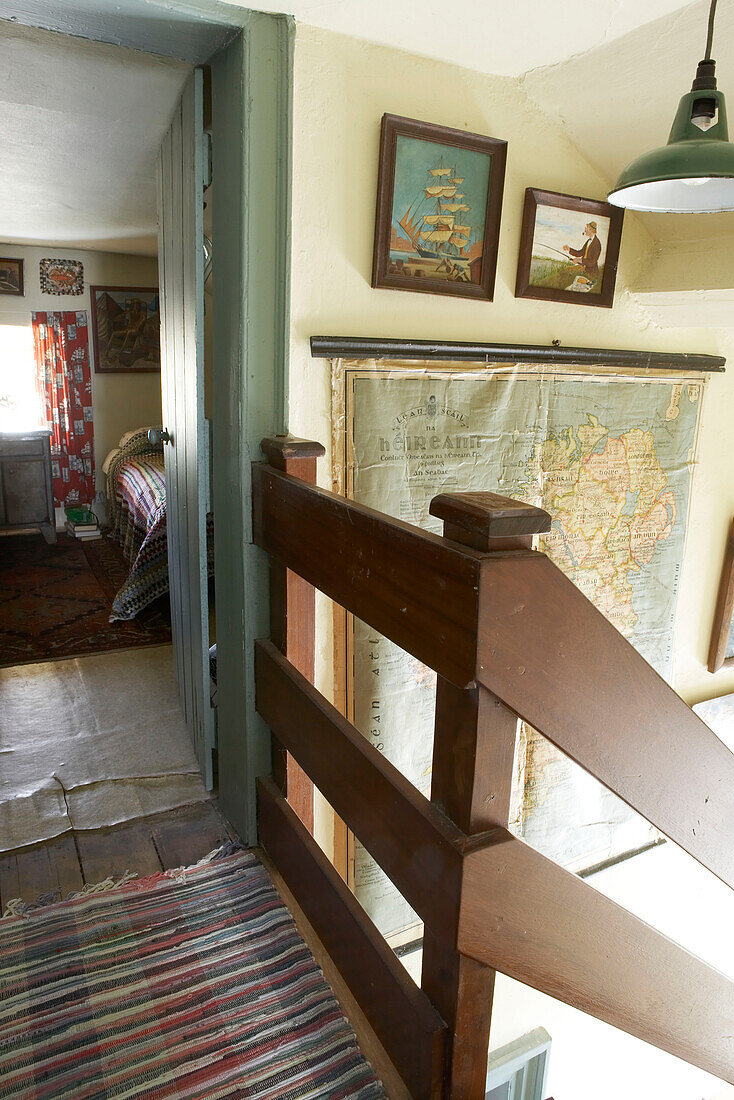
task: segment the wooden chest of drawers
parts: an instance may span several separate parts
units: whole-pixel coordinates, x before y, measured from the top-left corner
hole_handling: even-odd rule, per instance
[[[34,527],[39,527],[48,544],[56,541],[50,450],[50,430],[37,430],[17,433],[0,433],[0,529],[4,530]]]

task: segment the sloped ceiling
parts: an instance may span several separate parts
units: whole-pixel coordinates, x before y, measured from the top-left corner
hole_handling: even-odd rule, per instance
[[[687,6],[680,0],[509,0],[463,0],[454,6],[443,0],[294,0],[261,0],[252,5],[260,10],[292,14],[301,22],[492,74],[518,76],[532,68],[564,62],[576,55],[603,45],[663,15],[669,14]],[[231,6],[248,7],[242,0],[229,0]]]
[[[546,111],[562,119],[570,137],[612,185],[624,166],[641,153],[665,144],[680,97],[688,92],[705,44],[708,0],[698,0],[677,13],[660,18],[628,34],[560,64],[531,71],[522,78],[527,93]],[[706,215],[678,215],[658,214],[641,217],[655,241],[698,239],[734,234],[734,214]],[[734,102],[734,3],[719,4],[713,54],[717,61],[718,87],[727,94],[731,113]]]

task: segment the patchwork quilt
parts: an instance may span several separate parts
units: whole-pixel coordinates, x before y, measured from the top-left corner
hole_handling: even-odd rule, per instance
[[[167,544],[167,521],[163,445],[155,447],[148,442],[146,430],[132,436],[111,463],[107,481],[107,493],[110,506],[111,534],[121,545],[124,555],[132,567],[127,580],[115,596],[110,621],[132,619],[148,604],[169,591]],[[207,566],[209,575],[213,575],[213,520],[210,514],[207,518]]]

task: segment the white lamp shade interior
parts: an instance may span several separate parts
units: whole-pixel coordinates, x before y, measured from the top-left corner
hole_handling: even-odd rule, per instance
[[[691,213],[734,211],[734,177],[696,177],[688,179],[662,180],[636,184],[610,193],[607,200],[617,206],[648,212]]]

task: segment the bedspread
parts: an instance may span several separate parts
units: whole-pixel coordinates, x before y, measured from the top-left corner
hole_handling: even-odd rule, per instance
[[[133,439],[113,463],[108,481],[108,497],[110,501],[112,535],[121,544],[124,555],[132,567],[127,579],[114,598],[110,621],[133,619],[147,604],[169,591],[166,500],[163,449],[154,449],[142,439]],[[210,514],[207,518],[207,572],[213,574],[213,522]]]
[[[116,501],[113,535],[120,542],[125,557],[133,566],[125,583],[115,596],[110,621],[130,619],[151,602],[169,590],[167,547],[166,501],[163,454],[149,453],[123,462],[117,472]]]

